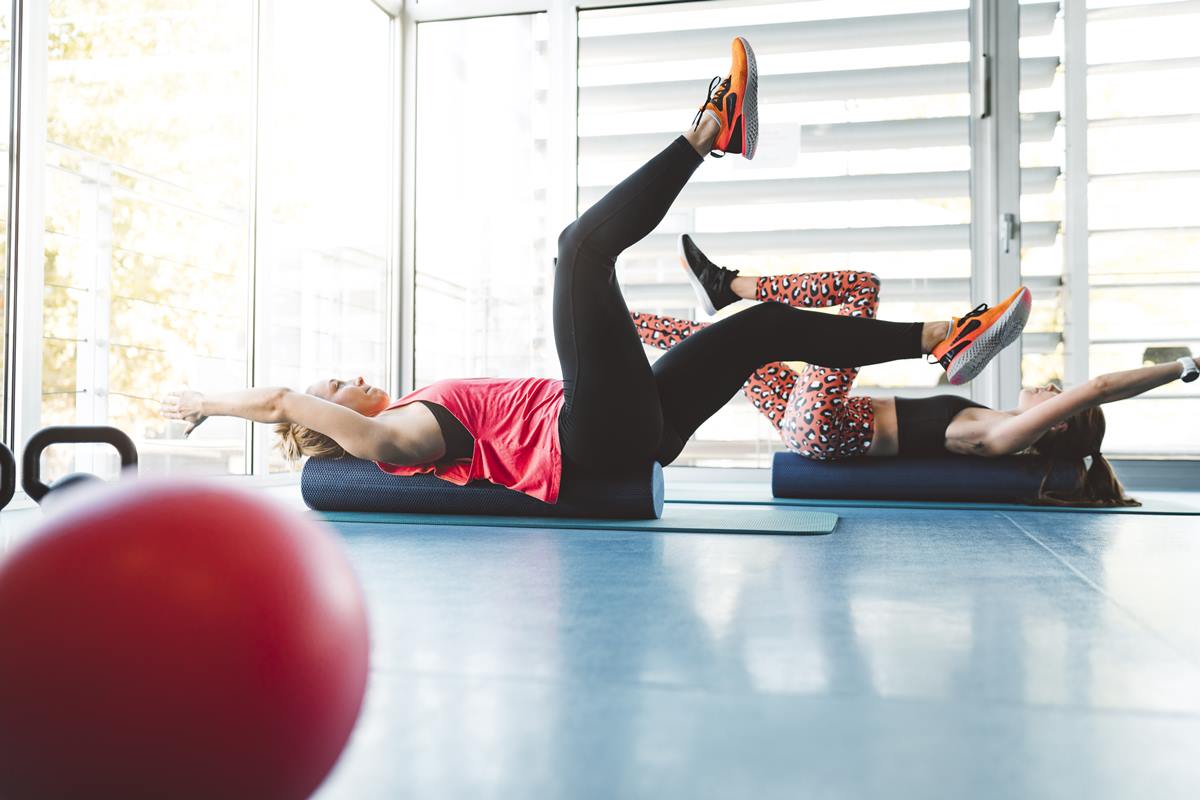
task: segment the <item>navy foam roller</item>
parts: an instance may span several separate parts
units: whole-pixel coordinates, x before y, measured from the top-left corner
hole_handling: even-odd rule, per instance
[[[777,452],[774,458],[772,473],[772,492],[775,497],[785,498],[864,499],[880,500],[1028,502],[1036,497],[1046,470],[1046,461],[1032,456],[1008,456],[993,458],[948,455],[943,457],[918,458],[904,457],[871,458],[865,457],[821,462],[786,452]],[[1060,461],[1047,483],[1048,490],[1069,490],[1079,485],[1080,465]]]
[[[339,459],[309,458],[301,475],[301,494],[308,507],[323,511],[391,512],[429,514],[464,514],[504,516],[581,517],[616,519],[656,519],[661,517],[664,494],[662,467],[654,462],[626,474],[598,476],[570,470],[564,475],[558,504],[547,504],[527,495],[482,480],[460,487],[429,474],[398,476],[383,472],[373,462],[347,457]]]

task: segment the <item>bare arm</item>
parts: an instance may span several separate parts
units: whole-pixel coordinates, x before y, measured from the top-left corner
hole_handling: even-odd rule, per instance
[[[259,387],[250,389],[207,395],[193,391],[170,392],[161,402],[160,412],[165,418],[182,420],[189,423],[184,433],[188,435],[210,416],[234,416],[253,421],[266,423],[287,421],[282,418],[282,398],[289,390],[283,387]]]
[[[365,416],[353,410],[317,397],[280,387],[261,387],[211,395],[190,391],[169,394],[163,401],[162,413],[166,418],[188,421],[187,435],[209,416],[232,416],[263,423],[294,423],[327,435],[354,457],[396,464],[420,464],[435,460],[444,446],[439,437],[422,436],[419,431],[392,424],[393,420]]]
[[[291,421],[284,418],[282,405],[285,396],[292,391],[284,387],[257,387],[254,388],[210,395],[197,394],[200,414],[206,418],[210,416],[234,416],[252,421],[266,423]]]
[[[1179,378],[1183,368],[1177,361],[1154,365],[1101,375],[1056,396],[1025,412],[1005,420],[991,429],[983,439],[984,450],[987,455],[1002,455],[1020,452],[1031,445],[1054,426],[1091,407],[1136,396]]]
[[[1095,380],[1101,384],[1102,392],[1101,404],[1137,396],[1145,392],[1178,379],[1183,371],[1183,367],[1176,361],[1169,362],[1112,373],[1099,376]]]
[[[282,400],[283,421],[295,423],[323,433],[333,439],[350,454],[359,458],[401,465],[429,463],[444,454],[445,447],[439,430],[435,436],[422,435],[424,431],[412,424],[400,424],[399,416],[369,417],[338,404],[307,394],[288,390]]]

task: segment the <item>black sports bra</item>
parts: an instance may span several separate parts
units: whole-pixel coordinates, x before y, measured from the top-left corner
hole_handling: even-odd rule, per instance
[[[902,456],[930,456],[945,455],[946,430],[956,415],[966,408],[985,408],[985,406],[955,395],[937,395],[926,398],[895,398],[895,405],[897,421],[898,454]]]
[[[440,428],[446,447],[446,452],[439,462],[446,462],[472,459],[474,450],[474,437],[450,411],[440,404],[428,401],[418,401],[427,406],[433,414]]]

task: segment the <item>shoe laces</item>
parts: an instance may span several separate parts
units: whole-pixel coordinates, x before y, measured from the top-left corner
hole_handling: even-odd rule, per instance
[[[719,108],[721,108],[724,102],[726,96],[729,92],[731,88],[731,77],[727,75],[716,88],[716,92],[712,94],[712,83],[710,83],[710,90],[711,96],[709,102],[711,102]],[[719,78],[713,78],[715,82]]]
[[[966,321],[970,319],[981,315],[989,309],[988,303],[981,303],[972,310],[958,320],[958,324],[956,327],[960,326]]]
[[[721,78],[718,76],[712,79],[708,87],[705,100],[702,104],[693,121],[693,130],[697,129],[705,111],[709,105],[715,99],[714,89],[720,91]],[[728,91],[727,88],[721,96]]]
[[[967,320],[983,315],[989,308],[988,303],[981,303],[963,316],[959,318],[951,328],[946,338],[950,338],[953,334],[955,329],[960,328]],[[926,363],[938,363],[938,359],[933,357],[931,353],[926,355]]]
[[[693,120],[693,130],[697,129],[705,112],[711,104],[721,111],[723,102],[731,87],[731,81],[729,77],[722,79],[720,75],[711,80],[706,93],[706,98]],[[714,149],[710,153],[713,157],[720,158],[725,154]]]

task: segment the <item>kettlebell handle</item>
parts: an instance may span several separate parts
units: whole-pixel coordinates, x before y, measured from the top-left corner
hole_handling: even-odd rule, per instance
[[[34,433],[26,443],[22,456],[22,489],[36,502],[40,502],[51,488],[40,479],[40,458],[43,451],[53,444],[101,443],[111,445],[119,454],[123,471],[130,468],[135,472],[138,462],[137,450],[131,438],[119,429],[109,426],[48,426]]]

